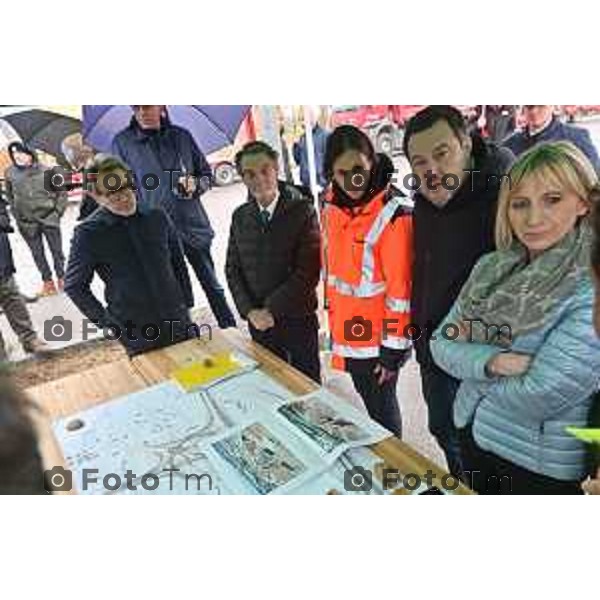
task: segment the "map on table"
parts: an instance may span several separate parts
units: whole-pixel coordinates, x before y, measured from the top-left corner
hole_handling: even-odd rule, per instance
[[[146,474],[159,477],[160,485],[156,493],[183,493],[193,478],[183,479],[183,475],[201,475],[209,473],[212,477],[212,490],[201,489],[199,493],[223,493],[220,481],[214,475],[209,460],[202,448],[203,441],[224,430],[225,423],[218,407],[205,394],[184,394],[174,383],[168,382],[90,409],[54,423],[54,432],[62,447],[67,467],[72,471],[74,488],[81,494],[134,493],[145,493],[149,491],[142,484],[142,479]],[[122,484],[117,490],[106,490],[102,479],[108,474],[115,474],[121,478]],[[127,489],[125,475],[129,471],[136,475],[130,488],[135,486],[137,490]],[[91,478],[92,474],[98,481],[84,486]],[[94,471],[85,478],[85,469]]]
[[[343,488],[345,469],[352,467],[351,450],[375,443],[389,436],[388,432],[342,400],[323,389],[302,397],[295,397],[284,387],[259,370],[241,373],[194,392],[186,393],[176,382],[167,382],[92,408],[54,423],[54,432],[62,447],[67,467],[73,474],[74,489],[81,494],[239,494],[324,493]]]

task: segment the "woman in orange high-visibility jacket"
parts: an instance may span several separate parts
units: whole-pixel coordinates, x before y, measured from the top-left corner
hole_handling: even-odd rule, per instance
[[[335,130],[328,139],[324,163],[324,171],[330,184],[325,194],[322,217],[324,266],[326,296],[333,355],[333,366],[348,371],[372,418],[396,435],[401,436],[402,422],[396,394],[398,373],[411,354],[410,306],[412,261],[412,202],[389,183],[394,168],[389,158],[376,154],[368,137],[354,126],[342,126]]]

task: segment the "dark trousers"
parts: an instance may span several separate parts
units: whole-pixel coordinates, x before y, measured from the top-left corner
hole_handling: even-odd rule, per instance
[[[446,373],[431,361],[427,361],[420,365],[422,388],[423,395],[428,408],[428,425],[430,431],[445,454],[450,473],[460,478],[462,474],[460,443],[453,419],[453,412],[454,400],[461,382]]]
[[[398,376],[382,385],[378,383],[374,370],[379,363],[377,359],[346,359],[346,369],[351,377],[356,390],[363,400],[370,417],[398,437],[402,437],[402,421],[396,391]]]
[[[34,340],[37,336],[34,330],[29,313],[16,283],[14,275],[0,281],[0,306],[4,312],[11,327],[18,336],[21,344],[25,344]],[[0,332],[0,362],[7,360],[7,355],[1,331]]]
[[[579,495],[583,493],[579,482],[569,482],[559,480],[530,471],[489,452],[482,450],[473,439],[471,426],[459,431],[459,435],[464,472],[463,480],[470,487],[479,494],[488,495]]]
[[[213,261],[210,250],[210,245],[203,247],[196,246],[182,239],[184,252],[186,257],[190,263],[205,293],[210,306],[220,328],[236,327],[236,322],[233,314],[227,302],[223,288],[217,278]]]
[[[28,225],[26,230],[22,230],[23,237],[28,245],[37,268],[44,282],[53,281],[52,272],[47,260],[43,240],[45,239],[50,250],[53,260],[55,274],[58,279],[63,279],[65,272],[65,258],[62,246],[62,237],[60,227],[50,227],[38,223],[36,227]]]
[[[306,317],[296,318],[287,318],[276,323],[275,327],[263,332],[256,330],[249,322],[249,329],[253,340],[281,358],[319,384],[321,384],[321,368],[319,354],[319,323],[315,314]]]

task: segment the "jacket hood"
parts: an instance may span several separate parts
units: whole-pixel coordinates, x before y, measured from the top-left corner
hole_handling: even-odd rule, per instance
[[[137,135],[142,136],[152,136],[163,131],[172,125],[167,109],[165,109],[165,115],[161,117],[161,122],[160,129],[154,130],[143,129],[139,124],[133,115],[130,121],[130,127]]]
[[[334,179],[332,185],[332,203],[343,208],[354,208],[366,205],[389,185],[394,172],[394,166],[390,158],[384,154],[376,154],[376,164],[369,174],[368,190],[363,197],[357,200],[350,197],[342,187],[341,188]]]
[[[38,161],[36,153],[31,149],[27,147],[24,143],[15,141],[8,145],[8,152],[11,160],[14,166],[18,168],[26,168],[18,165],[15,158],[16,152],[28,154],[32,157],[33,164],[36,164]]]

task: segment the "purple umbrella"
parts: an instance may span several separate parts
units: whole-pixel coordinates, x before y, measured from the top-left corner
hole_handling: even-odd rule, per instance
[[[171,122],[188,130],[193,136],[198,146],[205,155],[215,152],[233,143],[241,125],[251,108],[251,105],[169,105],[167,109]],[[83,134],[86,141],[98,151],[110,152],[114,137],[122,130],[129,125],[133,112],[130,105],[83,105]]]

